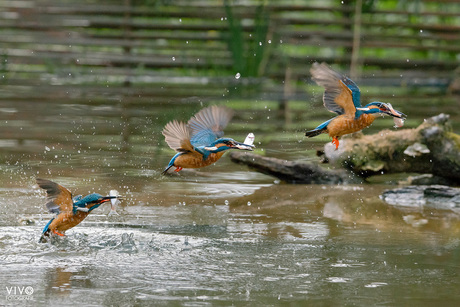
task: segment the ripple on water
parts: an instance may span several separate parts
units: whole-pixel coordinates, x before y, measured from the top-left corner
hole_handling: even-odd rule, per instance
[[[330,277],[326,279],[328,282],[333,283],[347,283],[351,281],[351,279],[350,278],[340,277]]]
[[[388,283],[382,282],[374,282],[367,284],[363,287],[370,288],[375,288],[388,285]]]
[[[365,263],[345,263],[341,261],[340,262],[334,263],[331,264],[331,267],[343,268],[356,267],[360,267],[365,266]]]

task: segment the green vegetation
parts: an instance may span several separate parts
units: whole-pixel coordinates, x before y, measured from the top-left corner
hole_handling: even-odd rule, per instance
[[[232,56],[233,62],[233,73],[238,73],[243,77],[259,77],[263,75],[264,69],[264,59],[271,49],[271,43],[268,42],[269,28],[269,16],[263,4],[258,6],[255,11],[253,22],[254,22],[254,28],[253,32],[249,34],[249,39],[245,38],[246,33],[244,32],[241,20],[234,15],[232,7],[228,0],[224,0],[224,6],[230,31],[224,36]]]

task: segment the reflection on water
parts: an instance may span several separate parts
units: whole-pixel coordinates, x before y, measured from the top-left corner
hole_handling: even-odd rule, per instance
[[[460,220],[449,211],[427,211],[387,205],[377,197],[387,187],[378,185],[358,186],[262,185],[251,193],[233,196],[212,194],[203,202],[198,197],[183,195],[182,202],[164,200],[163,206],[147,199],[159,197],[153,192],[144,193],[151,185],[152,178],[137,179],[138,187],[130,187],[128,200],[120,209],[120,216],[108,216],[109,208],[103,208],[52,244],[37,244],[40,231],[49,217],[42,208],[43,196],[32,188],[2,189],[0,195],[3,215],[0,239],[1,283],[7,286],[27,283],[34,287],[34,300],[42,304],[71,304],[148,305],[150,301],[185,302],[210,302],[226,304],[233,302],[261,302],[265,304],[308,301],[329,305],[343,304],[372,304],[378,298],[390,303],[401,302],[401,297],[410,304],[431,296],[439,303],[458,299],[460,244],[459,236]],[[223,184],[223,190],[245,185],[245,181]],[[19,219],[29,219],[31,224],[20,226]],[[412,221],[422,219],[428,222],[419,225]],[[7,203],[6,199],[16,199],[15,203]],[[196,185],[208,184],[204,179]],[[413,216],[411,223],[406,216]]]
[[[51,268],[45,273],[44,281],[46,286],[45,291],[45,296],[48,301],[52,296],[57,295],[61,296],[66,297],[70,294],[71,286],[71,278],[74,279],[73,277],[75,272],[70,271],[65,267],[59,267]]]
[[[309,303],[323,305],[425,304],[454,304],[460,302],[460,219],[457,211],[416,206],[394,206],[382,201],[378,196],[390,186],[384,179],[378,183],[352,186],[287,185],[229,162],[225,157],[208,169],[187,171],[163,178],[160,173],[172,155],[159,136],[163,124],[153,109],[130,109],[135,116],[128,121],[133,132],[128,139],[130,150],[123,150],[123,140],[118,133],[126,125],[117,115],[117,108],[57,104],[51,109],[33,111],[30,106],[19,104],[13,113],[2,111],[3,128],[13,123],[9,141],[2,142],[0,183],[0,304],[18,303],[7,301],[6,287],[32,286],[34,305],[150,305],[154,302],[197,305],[210,303],[216,305],[247,304]],[[67,236],[42,245],[37,242],[42,228],[52,216],[45,211],[45,194],[33,185],[36,176],[55,180],[77,194],[96,192],[103,194],[114,188],[126,197],[117,210],[120,215],[108,215],[109,205],[100,207],[81,224],[67,232]],[[285,158],[314,159],[314,143],[291,143],[288,130],[285,140],[262,143],[258,152]],[[231,135],[243,139],[247,132],[246,114],[242,114],[229,126]],[[254,130],[258,140],[272,140],[271,133]],[[185,109],[184,118],[194,113]],[[18,139],[21,129],[26,137]]]

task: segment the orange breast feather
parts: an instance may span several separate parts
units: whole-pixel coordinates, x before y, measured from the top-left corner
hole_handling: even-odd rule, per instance
[[[203,156],[201,154],[197,153],[189,153],[178,156],[174,162],[174,166],[178,167],[189,168],[199,168],[207,166],[212,164],[219,160],[224,153],[224,151],[216,153],[211,153],[206,160],[203,160]]]
[[[346,115],[341,115],[332,120],[327,127],[327,131],[330,137],[340,137],[347,134],[353,133],[359,131],[368,126],[371,125],[375,118],[373,115],[366,114],[362,114],[359,118],[355,120],[354,118]]]
[[[63,212],[56,217],[49,226],[50,231],[51,230],[55,230],[61,233],[65,233],[65,231],[69,229],[74,227],[80,223],[87,217],[89,213],[88,212],[84,212],[78,211],[75,215],[71,212]]]

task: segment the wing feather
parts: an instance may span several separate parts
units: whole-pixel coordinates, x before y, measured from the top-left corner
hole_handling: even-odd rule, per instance
[[[357,107],[361,107],[360,100],[360,91],[357,85],[350,79],[341,75],[328,67],[325,63],[320,64],[314,63],[310,71],[313,79],[317,84],[325,88],[325,91],[323,97],[323,101],[324,105],[329,111],[334,112],[340,115],[345,113],[354,116]]]
[[[188,121],[188,126],[191,132],[191,144],[196,147],[209,145],[217,139],[224,135],[223,131],[233,116],[234,112],[230,108],[223,106],[216,106],[214,105],[201,110]]]
[[[68,211],[73,211],[73,204],[71,192],[64,187],[56,183],[46,179],[36,178],[36,182],[40,188],[46,190],[47,196],[47,201],[46,205],[48,209],[51,213],[58,213]]]
[[[186,124],[182,122],[176,121],[178,120],[173,120],[166,125],[162,132],[165,137],[166,142],[170,148],[178,152],[190,151],[194,150],[190,143],[190,130]]]

